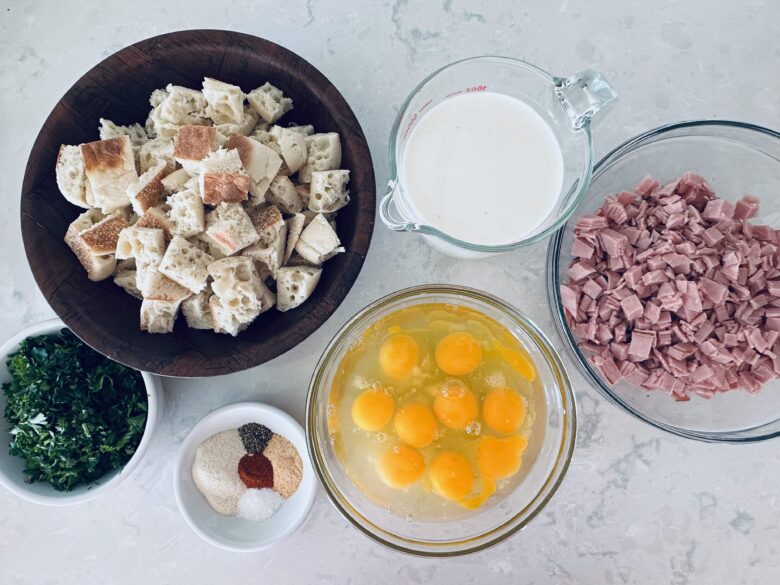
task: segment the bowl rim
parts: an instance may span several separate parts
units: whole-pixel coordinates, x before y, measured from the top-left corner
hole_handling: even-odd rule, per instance
[[[577,346],[577,342],[566,322],[560,294],[560,283],[557,268],[561,258],[563,237],[571,221],[577,221],[575,212],[551,238],[548,246],[546,262],[548,304],[557,330],[567,354],[590,384],[609,402],[625,411],[635,418],[658,429],[677,436],[698,441],[712,443],[749,444],[780,437],[780,430],[769,432],[762,435],[749,436],[742,434],[774,423],[767,423],[738,431],[717,432],[711,431],[698,431],[674,426],[648,417],[623,400],[605,384],[590,365]],[[759,125],[733,120],[709,120],[701,119],[684,121],[659,126],[628,139],[611,150],[594,166],[593,178],[595,182],[603,167],[607,167],[649,139],[661,136],[674,131],[689,128],[734,128],[762,134],[780,140],[780,132]]]
[[[199,430],[208,423],[229,413],[240,411],[252,412],[261,418],[265,415],[278,418],[288,423],[303,445],[306,441],[303,427],[289,414],[275,406],[255,401],[242,401],[223,406],[206,414],[192,427],[179,448],[175,461],[173,477],[173,490],[178,509],[188,526],[205,541],[216,547],[227,551],[245,553],[262,551],[268,549],[291,536],[297,531],[309,515],[315,499],[317,482],[313,480],[305,501],[299,508],[298,516],[283,531],[261,543],[237,546],[215,538],[201,528],[184,502],[182,494],[182,465],[187,456],[196,448],[194,444]],[[304,472],[309,462],[308,452],[298,452],[303,462]]]
[[[538,326],[520,311],[505,301],[489,293],[465,286],[444,284],[425,284],[406,288],[388,294],[365,306],[347,321],[332,338],[323,352],[311,378],[306,401],[306,435],[308,451],[315,472],[332,505],[354,526],[371,539],[392,549],[409,555],[433,558],[455,557],[485,550],[506,540],[527,526],[542,511],[557,492],[566,477],[573,455],[576,442],[577,424],[576,402],[570,378],[560,357],[549,339]],[[540,490],[528,504],[503,524],[477,536],[439,543],[421,542],[383,530],[375,532],[370,528],[376,524],[366,521],[366,526],[354,516],[360,516],[332,480],[322,460],[319,442],[316,431],[316,400],[324,370],[331,364],[336,347],[343,338],[359,327],[370,325],[363,322],[367,316],[380,306],[402,299],[442,293],[449,293],[486,303],[502,311],[527,332],[545,356],[557,380],[562,400],[562,433],[555,463]],[[384,538],[379,532],[391,535],[396,541]],[[495,534],[492,538],[484,540],[485,535]],[[451,549],[454,545],[462,548]]]
[[[162,406],[162,389],[157,377],[146,372],[141,372],[147,395],[147,418],[142,437],[133,455],[121,469],[108,472],[104,475],[115,473],[106,483],[94,483],[84,492],[77,494],[69,494],[69,492],[55,492],[62,495],[45,495],[34,493],[20,486],[12,480],[9,474],[4,468],[0,466],[0,484],[10,492],[29,502],[46,506],[59,507],[80,504],[94,500],[122,483],[140,463],[152,440],[157,424]],[[0,347],[0,369],[6,370],[5,362],[8,355],[25,339],[34,335],[42,335],[53,334],[64,328],[69,329],[60,318],[54,318],[27,326],[6,340]]]
[[[220,29],[196,28],[168,32],[141,39],[121,48],[88,67],[55,102],[34,138],[26,161],[21,189],[20,226],[25,255],[36,284],[51,308],[84,343],[113,360],[139,371],[148,371],[158,376],[190,378],[224,375],[247,370],[272,360],[295,348],[321,328],[348,296],[357,281],[369,252],[375,224],[376,206],[376,179],[371,150],[362,127],[352,107],[342,93],[319,68],[294,51],[265,38],[243,32]],[[55,120],[58,115],[73,108],[67,100],[77,100],[84,88],[96,85],[95,76],[124,59],[131,61],[138,58],[138,54],[160,52],[172,48],[190,47],[204,42],[241,47],[266,57],[270,50],[294,63],[287,67],[299,76],[322,85],[316,89],[339,103],[335,118],[343,118],[343,126],[339,130],[342,137],[342,150],[348,138],[356,144],[355,150],[366,163],[359,171],[366,176],[364,188],[359,191],[361,205],[356,213],[354,246],[346,245],[344,268],[328,289],[331,295],[318,299],[316,307],[311,301],[297,310],[309,314],[298,318],[285,337],[277,335],[273,342],[252,342],[233,354],[218,359],[189,359],[181,364],[178,359],[155,361],[147,356],[141,356],[126,343],[111,343],[95,328],[79,322],[78,315],[86,311],[82,308],[76,310],[54,293],[51,286],[52,274],[44,264],[31,262],[33,251],[40,247],[32,231],[37,222],[27,211],[30,197],[45,174],[34,164],[38,154],[47,153],[56,134],[49,128],[56,128]],[[212,336],[211,342],[226,342],[225,335],[205,332]],[[124,341],[123,335],[111,335],[111,341]],[[255,347],[261,343],[266,346],[261,354]],[[187,348],[182,348],[175,357],[181,357]],[[54,177],[54,165],[47,171]],[[318,309],[314,319],[311,313],[314,308]],[[353,176],[358,169],[352,168]]]

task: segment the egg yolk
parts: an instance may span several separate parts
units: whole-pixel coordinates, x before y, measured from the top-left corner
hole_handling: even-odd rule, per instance
[[[449,500],[457,501],[463,499],[471,492],[474,480],[471,468],[467,460],[462,454],[452,451],[445,451],[436,456],[430,464],[430,479],[433,490],[440,496]]]
[[[526,414],[526,401],[516,392],[508,388],[499,388],[489,391],[483,402],[483,417],[488,426],[497,433],[508,434],[515,433],[524,422]]]
[[[412,485],[422,477],[425,467],[422,455],[416,449],[403,445],[393,447],[382,455],[377,464],[377,470],[380,478],[387,486],[398,489],[406,488]]]
[[[502,479],[512,476],[520,469],[523,453],[527,445],[527,441],[524,437],[516,436],[505,438],[499,438],[491,436],[484,436],[480,438],[477,450],[477,463],[480,474],[484,476],[496,479]]]
[[[460,376],[468,374],[477,368],[482,360],[482,348],[474,336],[466,332],[454,332],[444,337],[437,345],[435,355],[437,365],[445,374]]]
[[[463,383],[457,380],[450,380],[445,383],[434,400],[433,409],[436,416],[442,423],[449,428],[457,430],[463,430],[478,417],[478,408],[475,396]]]
[[[437,427],[436,421],[432,412],[427,406],[417,403],[412,403],[403,407],[396,413],[394,421],[394,428],[397,435],[404,443],[416,448],[423,448],[429,445],[435,439]]]
[[[467,509],[472,510],[479,508],[482,505],[496,492],[496,484],[494,478],[483,476],[481,479],[481,490],[479,494],[471,498],[469,498],[459,501],[458,504]]]
[[[384,427],[391,419],[394,411],[394,406],[393,399],[383,389],[367,389],[357,396],[352,405],[351,412],[352,419],[357,426],[363,430],[368,431],[377,431]]]
[[[408,376],[414,367],[419,363],[420,355],[419,347],[417,343],[413,338],[405,334],[400,333],[390,336],[382,345],[379,352],[379,359],[382,370],[389,376],[396,378],[402,378]]]

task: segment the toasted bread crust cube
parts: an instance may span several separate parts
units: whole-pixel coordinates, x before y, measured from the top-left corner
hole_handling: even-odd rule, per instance
[[[128,226],[127,221],[123,215],[117,213],[104,218],[90,227],[80,232],[77,236],[92,255],[103,255],[115,253],[120,232]]]
[[[173,154],[174,159],[191,175],[195,175],[199,174],[201,166],[201,161],[217,146],[216,135],[216,130],[213,126],[195,125],[184,126],[179,129],[174,145]]]
[[[166,161],[158,161],[157,164],[147,170],[128,188],[127,193],[130,199],[133,209],[138,215],[142,215],[150,208],[159,204],[163,191],[162,181],[169,173],[168,165]]]

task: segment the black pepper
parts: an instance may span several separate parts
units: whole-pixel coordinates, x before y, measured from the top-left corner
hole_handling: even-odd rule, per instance
[[[265,426],[258,423],[248,423],[238,428],[238,432],[245,448],[250,454],[260,453],[264,450],[273,436],[273,432]]]

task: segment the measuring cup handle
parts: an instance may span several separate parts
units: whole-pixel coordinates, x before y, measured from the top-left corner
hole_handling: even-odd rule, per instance
[[[388,181],[386,195],[381,199],[379,210],[379,214],[382,221],[386,226],[395,231],[414,231],[415,225],[406,221],[401,215],[393,200],[398,188],[398,182],[395,180]]]
[[[555,78],[555,94],[569,115],[573,129],[580,130],[589,124],[592,117],[616,100],[618,96],[614,89],[600,72],[591,69],[587,69],[573,76],[566,78]]]

